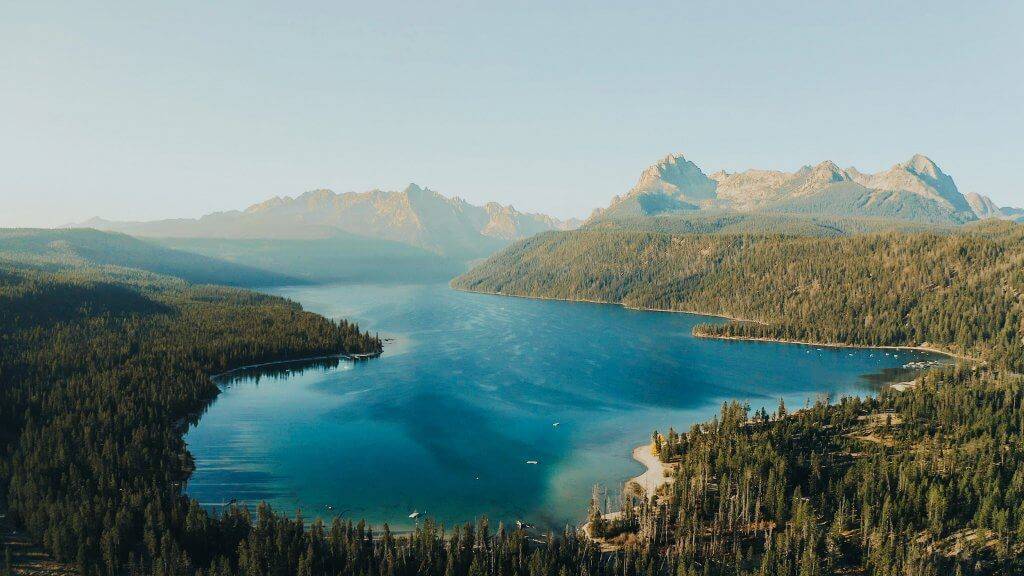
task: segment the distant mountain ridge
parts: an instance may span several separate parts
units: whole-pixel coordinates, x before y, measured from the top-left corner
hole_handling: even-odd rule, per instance
[[[176,277],[192,282],[240,286],[263,286],[300,283],[302,279],[283,273],[186,251],[178,250],[122,234],[94,230],[12,229],[0,229],[0,263],[6,262],[53,271],[97,267],[120,267]]]
[[[968,202],[975,214],[982,220],[991,218],[1005,220],[1011,220],[1024,223],[1024,209],[1011,207],[998,207],[989,197],[972,192],[965,195]]]
[[[679,153],[665,157],[643,171],[637,183],[626,195],[614,198],[609,207],[595,211],[588,223],[668,213],[714,209],[719,210],[779,212],[847,217],[883,218],[937,224],[960,224],[986,218],[1016,219],[1023,215],[1013,209],[998,208],[988,197],[962,194],[951,177],[943,172],[930,158],[920,154],[877,174],[865,174],[852,167],[842,169],[831,161],[805,166],[795,172],[751,169],[740,173],[717,172],[707,176],[697,165]]]
[[[176,238],[259,239],[328,239],[340,232],[403,243],[453,258],[470,259],[486,256],[512,242],[543,231],[572,229],[579,225],[577,220],[562,221],[547,215],[521,212],[512,207],[492,202],[479,207],[457,197],[447,197],[430,189],[411,184],[401,191],[335,192],[324,189],[313,190],[294,197],[278,196],[237,211],[216,212],[196,219],[175,219],[146,222],[116,222],[95,218],[77,225],[147,237]]]

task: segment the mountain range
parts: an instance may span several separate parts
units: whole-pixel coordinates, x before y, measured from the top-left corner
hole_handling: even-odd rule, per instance
[[[159,246],[224,261],[253,270],[272,271],[300,281],[375,281],[448,279],[465,271],[467,264],[491,255],[512,243],[543,232],[572,230],[582,224],[575,220],[562,221],[543,214],[527,213],[493,202],[480,206],[412,184],[400,191],[336,192],[320,188],[295,196],[277,196],[240,210],[217,212],[193,219],[173,219],[144,222],[118,222],[96,218],[74,225],[146,238]],[[985,196],[961,193],[952,178],[927,157],[919,154],[876,174],[865,174],[853,167],[842,169],[830,160],[792,172],[753,169],[735,173],[720,171],[708,175],[681,154],[669,155],[643,171],[635,186],[604,209],[596,210],[584,227],[677,232],[773,231],[805,235],[842,235],[901,227],[950,227],[988,218],[1024,221],[1024,210],[998,206]]]
[[[309,191],[296,197],[280,196],[252,205],[245,209],[212,213],[196,219],[174,219],[143,222],[118,222],[95,218],[74,226],[126,233],[135,236],[171,239],[195,238],[228,239],[325,240],[342,234],[401,243],[456,260],[469,260],[486,256],[512,242],[544,231],[572,229],[580,224],[574,220],[564,221],[542,214],[526,213],[492,202],[479,207],[457,197],[449,197],[411,183],[402,191],[335,192],[324,189]]]
[[[951,177],[943,172],[930,158],[920,154],[877,174],[865,174],[852,167],[842,169],[831,161],[805,166],[795,172],[752,169],[736,173],[720,171],[707,176],[697,165],[679,153],[665,157],[643,171],[636,185],[624,196],[615,197],[609,207],[595,211],[587,223],[704,210],[721,210],[745,212],[771,212],[853,217],[879,218],[937,224],[958,224],[989,218],[1024,220],[1024,210],[998,207],[989,198],[976,194],[962,195]]]

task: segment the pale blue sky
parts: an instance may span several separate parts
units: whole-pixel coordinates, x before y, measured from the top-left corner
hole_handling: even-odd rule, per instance
[[[770,7],[757,3],[589,3],[305,2],[3,2],[0,11],[0,225],[56,225],[97,215],[118,219],[194,216],[322,186],[338,191],[399,188],[411,181],[476,202],[492,200],[559,216],[583,216],[631,186],[643,168],[668,152],[681,151],[708,172],[753,167],[790,170],[826,159],[874,172],[923,151],[954,177],[962,191],[988,194],[1000,204],[1024,205],[1024,39],[1024,2],[809,2]]]

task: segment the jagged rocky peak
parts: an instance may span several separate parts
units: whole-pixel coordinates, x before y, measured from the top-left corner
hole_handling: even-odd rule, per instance
[[[512,205],[503,205],[497,202],[491,201],[484,204],[484,209],[493,216],[501,215],[512,216],[518,216],[522,214]]]
[[[872,176],[862,172],[853,166],[848,166],[844,171],[850,178],[853,181],[859,184],[863,184]]]
[[[297,198],[295,203],[301,203],[308,209],[314,210],[329,206],[339,198],[339,195],[328,189],[315,189],[304,193]]]
[[[938,178],[944,174],[935,162],[923,154],[917,153],[909,160],[901,164],[902,167],[919,175],[925,175],[932,178]]]
[[[972,192],[964,195],[972,210],[979,219],[998,218],[1002,216],[1002,211],[989,197]]]
[[[336,200],[340,195],[328,189],[315,189],[304,192],[296,197],[288,196],[276,196],[250,206],[244,210],[245,213],[254,214],[263,213],[279,209],[293,209],[297,206],[313,209],[328,205]]]
[[[291,202],[293,198],[289,196],[275,196],[264,201],[252,205],[245,209],[245,212],[250,213],[257,213],[273,209],[284,205]]]
[[[725,209],[741,211],[773,211],[842,216],[886,218],[948,224],[959,224],[976,219],[975,211],[950,177],[925,155],[919,154],[875,174],[863,173],[853,167],[843,169],[830,160],[804,166],[794,172],[752,169],[737,172],[717,171],[709,177],[695,164],[680,154],[671,154],[645,169],[636,185],[623,197],[616,197],[607,209],[597,211],[590,219],[621,218],[705,209]]]
[[[630,195],[653,192],[663,192],[675,195],[679,195],[687,199],[700,200],[714,198],[716,185],[696,164],[686,159],[682,153],[668,155],[653,165],[644,170]]]
[[[300,195],[300,198],[307,199],[317,199],[332,198],[338,195],[330,189],[319,188],[307,191]]]
[[[431,196],[438,194],[431,189],[422,187],[415,183],[409,183],[402,191],[402,193],[411,196]]]
[[[915,154],[912,158],[894,166],[887,171],[872,176],[865,184],[870,188],[887,191],[909,192],[930,200],[935,201],[958,213],[974,214],[967,201],[959,191],[952,178],[943,172],[934,161],[922,154]]]
[[[482,207],[473,205],[463,198],[459,196],[447,196],[435,190],[428,187],[422,187],[415,183],[410,183],[403,190],[401,194],[411,202],[421,205],[435,205],[437,206],[446,205],[451,209],[462,211],[479,209]]]
[[[548,230],[563,229],[571,225],[542,214],[523,213],[510,206],[490,203],[486,206],[477,206],[457,197],[451,197],[411,182],[400,191],[374,190],[339,194],[327,189],[310,190],[295,197],[277,196],[250,206],[244,211],[209,214],[201,218],[132,223],[97,221],[94,227],[146,236],[189,238],[254,238],[303,239],[327,237],[337,231],[408,244],[459,259],[470,259],[486,256],[509,242]]]
[[[1022,216],[1024,216],[1024,211],[1019,208],[1007,207],[999,207],[992,199],[987,196],[972,192],[964,195],[968,203],[978,219],[1000,219],[1022,221]]]
[[[826,160],[818,164],[810,169],[810,178],[817,182],[828,183],[848,181],[852,179],[847,173],[830,160]]]
[[[833,184],[852,181],[852,177],[830,160],[826,160],[814,166],[805,166],[795,173],[791,175],[784,173],[772,173],[772,176],[780,181],[780,186],[776,194],[780,200],[786,191],[796,195],[815,194]],[[760,198],[768,198],[763,192]]]
[[[667,155],[656,163],[647,168],[641,175],[638,183],[642,183],[656,178],[661,179],[678,179],[700,177],[706,177],[696,164],[686,159],[682,153],[676,153]]]

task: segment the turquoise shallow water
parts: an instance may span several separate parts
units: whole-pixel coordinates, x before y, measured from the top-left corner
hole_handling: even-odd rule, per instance
[[[907,379],[910,373],[899,368],[907,362],[940,358],[927,353],[818,348],[809,346],[696,339],[690,335],[693,324],[720,320],[696,315],[632,311],[617,306],[522,299],[457,292],[444,285],[390,286],[345,286],[288,287],[276,291],[323,315],[354,319],[388,339],[383,357],[372,361],[283,366],[223,376],[224,391],[185,437],[197,465],[187,491],[204,505],[215,507],[233,499],[250,504],[264,500],[287,513],[300,509],[306,518],[340,514],[402,529],[410,527],[409,513],[419,510],[449,525],[485,514],[494,520],[526,519],[539,527],[556,528],[581,521],[594,483],[616,490],[624,480],[643,470],[630,456],[633,447],[647,441],[653,428],[682,430],[715,414],[724,399],[736,399],[773,409],[781,396],[793,410],[821,392],[836,396],[871,393],[881,382]]]

